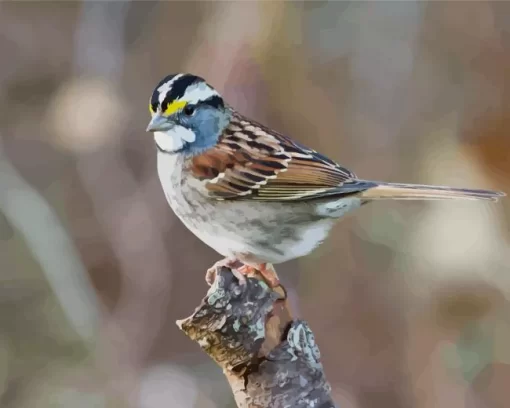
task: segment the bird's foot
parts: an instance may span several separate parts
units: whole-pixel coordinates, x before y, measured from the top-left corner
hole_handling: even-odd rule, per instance
[[[229,268],[238,280],[240,285],[246,285],[246,277],[253,276],[259,273],[267,284],[272,288],[279,287],[280,282],[276,272],[272,264],[266,263],[252,265],[244,264],[236,258],[225,258],[217,262],[207,270],[205,279],[209,286],[213,285],[219,271],[224,267]]]
[[[257,272],[263,277],[265,281],[270,287],[270,288],[274,288],[280,285],[280,282],[277,274],[272,264],[268,263],[264,263],[262,264],[258,264],[254,266],[245,264],[236,270],[239,272],[239,273],[246,276],[253,275]]]
[[[240,284],[246,284],[246,278],[242,274],[240,279],[238,275],[240,275],[237,270],[242,263],[235,258],[226,258],[216,262],[212,267],[211,267],[206,271],[206,275],[205,279],[208,285],[211,286],[213,285],[216,279],[218,272],[224,267],[231,269],[233,274],[238,278]]]
[[[239,283],[239,285],[243,286],[246,285],[247,281],[247,280],[244,274],[239,271],[239,269],[233,268],[231,270],[234,276],[238,279]]]

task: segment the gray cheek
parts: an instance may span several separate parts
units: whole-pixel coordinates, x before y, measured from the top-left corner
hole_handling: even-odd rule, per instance
[[[202,117],[198,117],[197,120],[197,124],[200,129],[201,132],[208,135],[212,134],[216,134],[219,130],[219,121],[216,115],[209,114],[207,115],[204,114]]]
[[[202,143],[208,144],[208,142],[215,142],[220,131],[219,126],[219,122],[218,118],[214,117],[203,118],[198,118],[196,125],[196,132],[201,140]]]
[[[218,117],[213,117],[210,122],[211,131],[215,134],[219,133],[220,129],[220,122]]]

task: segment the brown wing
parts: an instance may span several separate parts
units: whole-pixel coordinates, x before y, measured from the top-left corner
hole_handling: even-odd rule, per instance
[[[211,197],[223,199],[286,200],[305,200],[333,195],[343,195],[365,190],[375,184],[357,180],[355,174],[337,164],[321,154],[259,124],[239,116],[234,116],[230,124],[214,148],[191,159],[190,168],[193,176],[203,181]]]

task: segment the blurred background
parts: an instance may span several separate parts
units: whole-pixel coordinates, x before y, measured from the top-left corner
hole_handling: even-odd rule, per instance
[[[205,293],[204,271],[220,257],[188,232],[171,213],[157,180],[154,142],[145,129],[149,119],[148,100],[155,85],[166,74],[187,71],[203,76],[242,112],[313,147],[354,170],[361,178],[510,190],[510,3],[482,1],[458,2],[393,1],[225,2],[73,1],[0,2],[0,404],[1,408],[44,407],[235,407],[222,372],[175,326],[175,320],[190,315]],[[364,207],[340,222],[327,242],[310,257],[277,267],[281,278],[289,290],[296,314],[308,321],[315,333],[335,400],[343,408],[508,407],[510,376],[510,275],[509,226],[510,200],[501,203],[461,202],[432,203],[390,202]]]

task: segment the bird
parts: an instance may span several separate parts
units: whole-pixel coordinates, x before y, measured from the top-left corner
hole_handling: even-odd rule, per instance
[[[229,267],[241,283],[246,283],[246,276],[258,272],[272,288],[280,284],[274,265],[307,255],[313,251],[325,240],[339,218],[367,203],[382,200],[427,200],[460,199],[496,201],[506,194],[498,191],[365,180],[357,177],[355,173],[315,150],[238,112],[202,77],[187,72],[167,75],[157,85],[150,96],[149,109],[151,118],[146,130],[153,133],[157,154],[157,170],[162,188],[171,209],[187,228],[203,242],[224,257],[207,270],[206,280],[211,285],[221,267]]]

